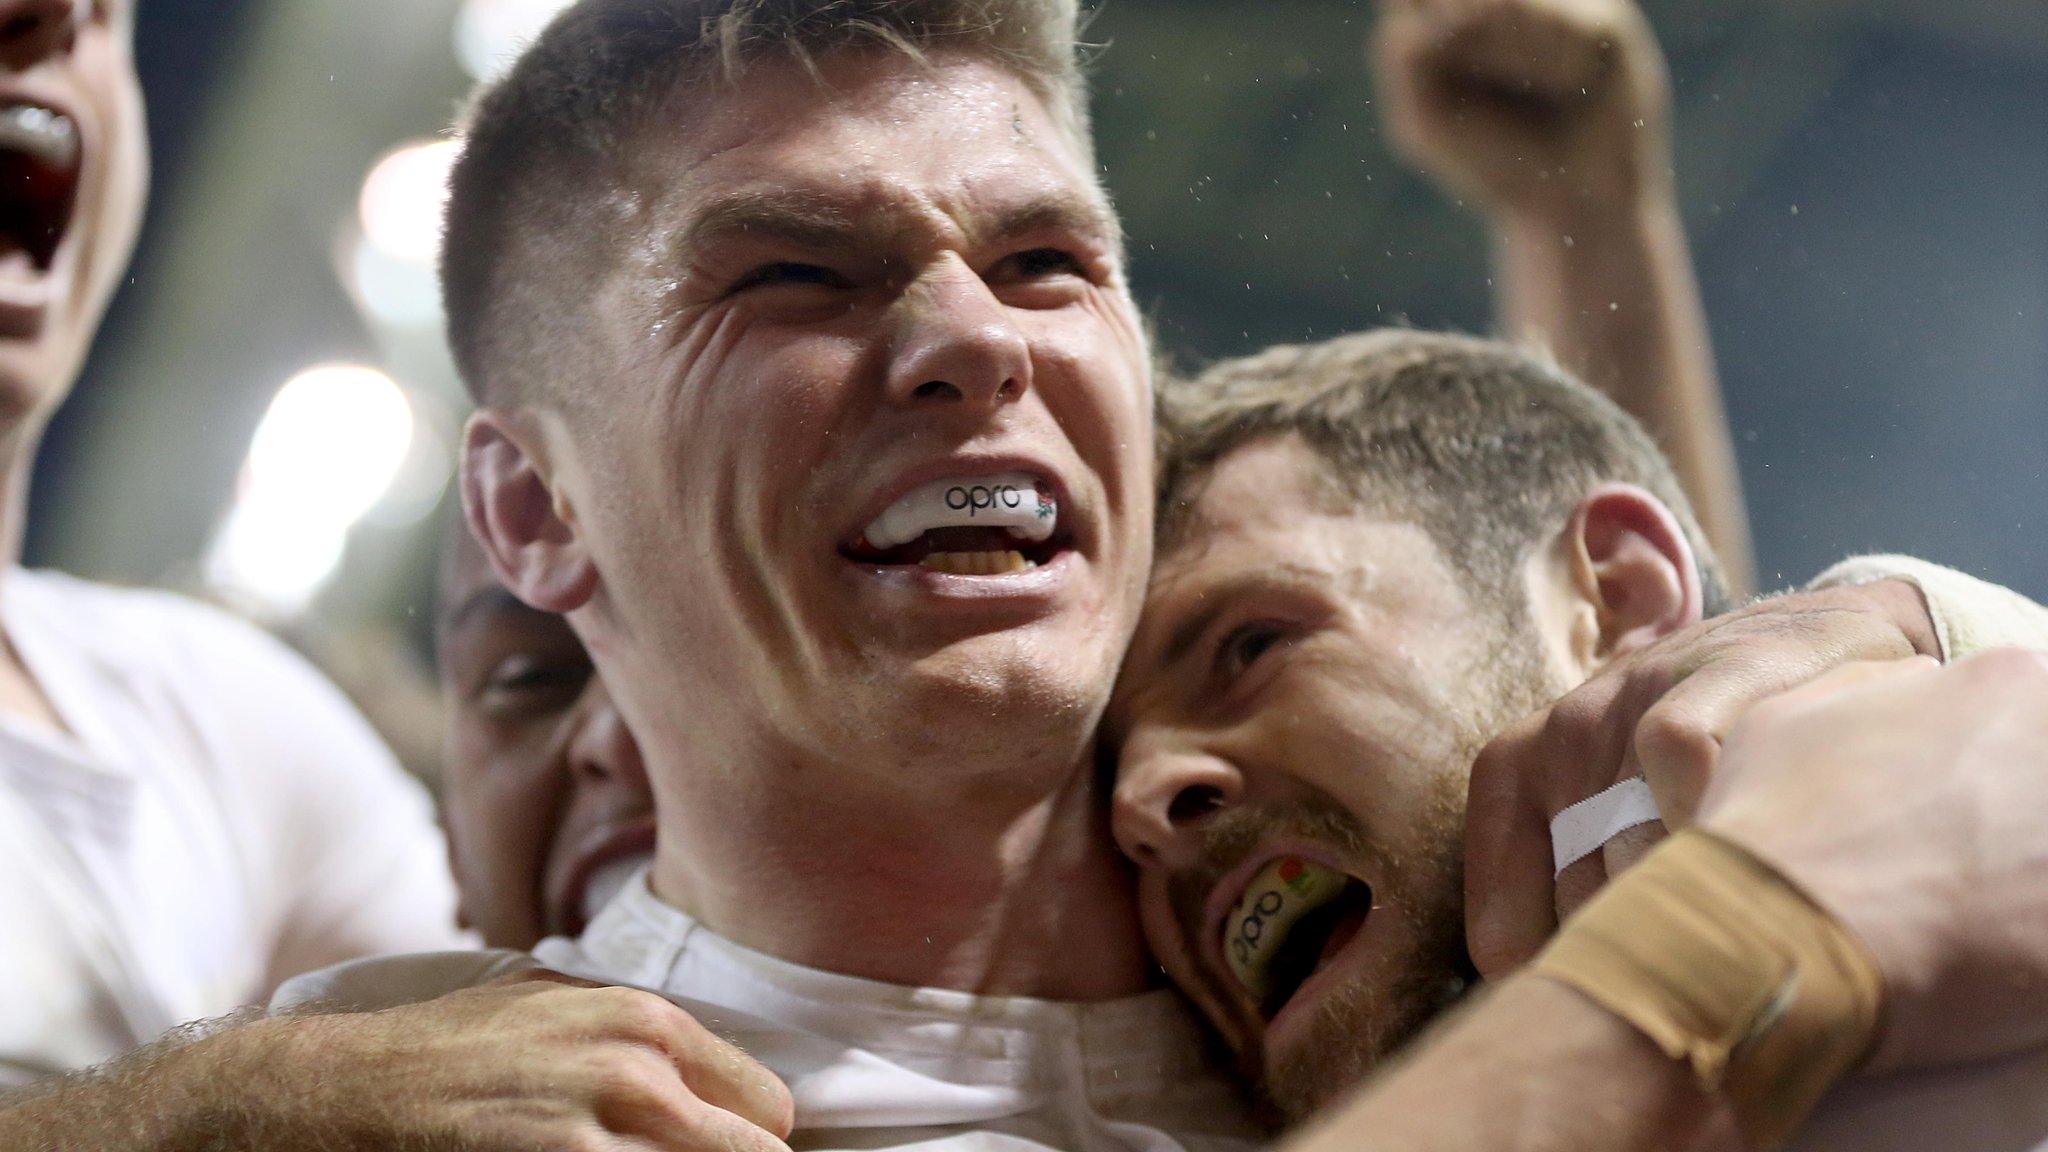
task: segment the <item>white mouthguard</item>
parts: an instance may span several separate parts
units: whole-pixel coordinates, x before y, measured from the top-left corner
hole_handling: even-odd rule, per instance
[[[978,527],[1005,529],[1022,541],[1041,542],[1052,536],[1057,518],[1057,503],[1049,493],[1041,491],[1034,476],[1018,473],[989,476],[946,479],[927,484],[905,495],[867,526],[864,533],[867,544],[879,549],[900,547],[935,529]]]

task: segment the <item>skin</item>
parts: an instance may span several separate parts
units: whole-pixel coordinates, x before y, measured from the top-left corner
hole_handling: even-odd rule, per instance
[[[504,590],[466,529],[453,534],[452,557],[443,578],[439,652],[440,675],[449,709],[445,763],[449,770],[444,817],[460,894],[459,915],[491,947],[525,950],[547,935],[576,936],[586,924],[590,883],[596,870],[613,861],[638,859],[651,852],[654,840],[653,798],[638,748],[574,632],[561,616],[535,611]]]
[[[73,383],[132,250],[141,219],[148,178],[142,99],[131,51],[132,5],[126,0],[15,0],[0,6],[0,95],[60,109],[77,125],[82,153],[76,198],[68,228],[48,272],[34,273],[14,262],[0,272],[0,560],[19,563],[29,472],[43,431]],[[0,710],[49,726],[63,727],[10,644],[0,651]]]
[[[385,1013],[227,1021],[172,1036],[100,1068],[49,1080],[0,1102],[0,1146],[160,1152],[233,1146],[378,1150],[426,1144],[459,1152],[545,1148],[595,1151],[708,1148],[777,1152],[792,1123],[790,1099],[780,1082],[657,996],[554,978],[527,978]],[[130,54],[131,7],[123,0],[6,0],[0,3],[0,66],[6,95],[62,108],[79,126],[84,160],[69,230],[46,277],[0,269],[0,538],[9,564],[18,558],[29,468],[43,427],[69,390],[128,257],[141,217],[147,174],[140,90]],[[559,849],[550,848],[547,862],[514,866],[549,880],[511,890],[541,906],[509,909],[494,901],[471,901],[472,914],[493,933],[522,934],[561,920]],[[0,652],[0,708],[32,722],[62,726],[10,647]],[[594,774],[629,778],[630,759],[596,751],[568,756]],[[573,712],[583,732],[602,730],[602,693],[580,694]],[[557,811],[567,828],[614,803],[587,801],[583,789]],[[547,726],[530,706],[516,725],[500,710],[498,719],[527,735]]]
[[[1927,658],[1848,665],[1754,707],[1731,729],[1719,767],[1696,812],[1698,823],[1769,861],[1829,909],[1870,947],[1887,980],[1886,1022],[1875,1064],[1902,1067],[1902,1057],[1978,1060],[2041,1043],[2041,898],[2044,855],[2036,812],[2047,797],[2039,765],[2048,753],[2048,657],[2005,649],[1982,653],[1937,670]],[[1727,1113],[1680,1064],[1661,1058],[1642,1036],[1571,991],[1540,977],[1518,974],[1434,1031],[1421,1046],[1285,1145],[1300,1152],[1363,1148],[1439,1152],[1484,1148],[1524,1152],[1622,1152],[1639,1149],[1735,1147]],[[1914,835],[1898,834],[1901,811],[1914,813]],[[1442,1108],[1445,1099],[1484,1101],[1484,1107]],[[1853,1131],[1833,1147],[1865,1146]],[[2019,1147],[2032,1137],[2013,1130],[2006,1142]]]
[[[1501,328],[1513,338],[1548,346],[1559,360],[1640,420],[1662,443],[1738,596],[1753,589],[1753,560],[1747,518],[1706,325],[1677,202],[1672,163],[1669,75],[1649,22],[1632,0],[1385,0],[1372,49],[1386,134],[1398,151],[1457,198],[1483,210],[1492,228]]]
[[[1150,374],[1116,232],[1086,159],[1027,85],[989,64],[943,58],[929,71],[892,56],[843,55],[823,62],[825,92],[793,68],[768,63],[703,116],[639,149],[634,192],[647,207],[612,274],[593,290],[602,321],[562,367],[566,395],[604,395],[602,406],[548,400],[482,409],[470,423],[463,466],[465,507],[502,580],[530,606],[568,615],[641,743],[662,819],[653,882],[658,894],[742,943],[800,963],[892,982],[1087,1000],[1143,989],[1147,970],[1123,871],[1102,826],[1090,742],[1135,616],[1150,553]],[[1037,471],[1056,486],[1071,547],[1057,563],[1013,577],[947,577],[856,565],[840,549],[908,484],[1001,470]]]
[[[1457,931],[1431,945],[1429,926],[1461,922],[1460,850],[1483,866],[1503,823],[1475,800],[1469,835],[1464,834],[1463,789],[1475,755],[1516,718],[1575,689],[1598,701],[1581,730],[1585,749],[1612,745],[1590,739],[1661,700],[1714,697],[1700,731],[1666,743],[1689,752],[1711,737],[1722,717],[1854,659],[1913,656],[1909,629],[1889,619],[1892,589],[1846,593],[1820,623],[1792,620],[1802,601],[1747,618],[1753,639],[1787,628],[1797,651],[1752,654],[1753,644],[1704,645],[1696,568],[1674,517],[1650,494],[1628,486],[1598,485],[1524,564],[1519,621],[1500,601],[1475,596],[1419,525],[1358,510],[1337,497],[1318,457],[1292,437],[1262,439],[1229,453],[1193,492],[1196,514],[1185,541],[1158,559],[1151,596],[1111,716],[1120,745],[1114,828],[1140,870],[1140,898],[1149,939],[1167,972],[1188,991],[1282,1112],[1298,1118],[1335,1099],[1448,1002],[1469,970]],[[1247,875],[1231,864],[1288,855],[1324,860],[1370,886],[1375,899],[1360,931],[1270,1020],[1223,962],[1214,910],[1235,904]],[[1657,695],[1615,701],[1610,685],[1675,648],[1692,656]],[[1290,811],[1305,803],[1338,812],[1361,832],[1355,843],[1290,827]],[[1487,871],[1553,911],[1545,815],[1539,887],[1496,865]],[[1663,786],[1678,776],[1654,750],[1630,761]],[[1609,774],[1560,801],[1559,808],[1631,773],[1590,754]],[[1495,769],[1498,775],[1533,783],[1559,773]],[[1175,657],[1175,637],[1196,639]]]
[[[1291,439],[1262,442],[1227,457],[1201,492],[1188,543],[1159,558],[1147,609],[1112,714],[1111,738],[1120,750],[1114,829],[1140,868],[1140,898],[1149,939],[1168,974],[1189,993],[1283,1112],[1301,1116],[1363,1072],[1354,1062],[1318,1062],[1311,1053],[1356,1048],[1330,1031],[1370,1022],[1368,1053],[1394,1047],[1459,990],[1463,932],[1455,910],[1463,774],[1488,735],[1533,701],[1509,697],[1476,709],[1474,698],[1490,697],[1487,669],[1503,662],[1541,672],[1529,651],[1508,652],[1470,622],[1477,610],[1427,534],[1416,525],[1359,517],[1342,506],[1308,450]],[[1371,886],[1374,910],[1341,960],[1347,991],[1304,996],[1271,1021],[1221,961],[1215,892],[1233,904],[1247,868],[1289,853],[1320,858]],[[1355,820],[1358,844],[1342,844],[1290,827],[1288,812],[1299,804],[1341,811]],[[1435,969],[1442,978],[1420,989],[1407,982],[1417,968]],[[1175,653],[1176,641],[1195,629],[1195,642]],[[1333,1017],[1333,996],[1351,1003]]]

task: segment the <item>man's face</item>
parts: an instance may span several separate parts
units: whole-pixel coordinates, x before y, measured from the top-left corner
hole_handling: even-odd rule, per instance
[[[147,177],[146,144],[140,89],[130,50],[132,0],[0,0],[0,416],[9,426],[46,416],[61,400],[78,370],[139,228]]]
[[[444,586],[440,650],[441,678],[448,707],[446,817],[464,924],[479,930],[489,946],[526,949],[545,935],[575,935],[619,880],[618,870],[635,864],[654,847],[653,805],[637,747],[593,671],[584,647],[561,617],[529,609],[498,583],[465,530]]]
[[[626,192],[637,240],[596,295],[608,360],[587,386],[603,400],[568,416],[566,490],[603,582],[598,602],[577,620],[649,750],[686,741],[729,763],[865,765],[901,779],[909,762],[967,774],[1028,763],[1067,773],[1084,753],[1138,608],[1150,551],[1150,391],[1148,351],[1124,281],[1116,227],[1085,158],[1027,84],[994,65],[942,56],[928,70],[892,55],[839,54],[822,60],[823,88],[795,66],[759,65],[734,89],[697,100],[686,127],[644,141]]]
[[[1460,992],[1472,975],[1463,947],[1460,868],[1463,811],[1469,763],[1487,738],[1545,694],[1534,638],[1506,636],[1506,614],[1474,602],[1423,528],[1352,509],[1297,439],[1261,440],[1226,456],[1199,492],[1188,537],[1159,559],[1141,624],[1109,718],[1119,753],[1114,822],[1120,843],[1139,865],[1141,910],[1155,955],[1239,1054],[1246,1072],[1285,1115],[1299,1117],[1334,1096]]]

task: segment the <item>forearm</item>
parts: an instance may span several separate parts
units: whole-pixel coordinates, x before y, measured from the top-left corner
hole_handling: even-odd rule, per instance
[[[1399,1063],[1370,1082],[1359,1095],[1289,1141],[1285,1152],[1632,1152],[1695,1147],[1720,1120],[1718,1109],[1686,1067],[1666,1057],[1642,1034],[1565,986],[1536,976],[1516,976],[1432,1031]]]
[[[249,1026],[231,1018],[178,1033],[101,1066],[39,1083],[0,1098],[0,1148],[29,1152],[177,1152],[233,1146],[231,1094],[247,1088],[249,1042],[256,1037],[240,1033]]]
[[[1498,299],[1503,330],[1513,338],[1538,340],[1552,349],[1559,360],[1642,422],[1665,449],[1738,595],[1752,590],[1752,556],[1747,519],[1705,318],[1682,225],[1673,197],[1667,191],[1644,192],[1634,209],[1579,209],[1572,220],[1522,215],[1499,220],[1495,229]]]

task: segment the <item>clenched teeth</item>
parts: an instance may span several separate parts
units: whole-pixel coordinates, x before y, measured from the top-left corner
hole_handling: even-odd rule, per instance
[[[1039,565],[1013,550],[1001,552],[933,552],[920,562],[920,567],[954,575],[1003,575],[1036,569]]]
[[[1022,542],[1039,543],[1051,538],[1057,521],[1057,503],[1049,493],[1040,490],[1035,476],[1017,473],[944,479],[917,488],[899,499],[866,527],[863,534],[867,546],[884,551],[908,544],[931,531],[952,528],[986,528],[1003,530]]]

